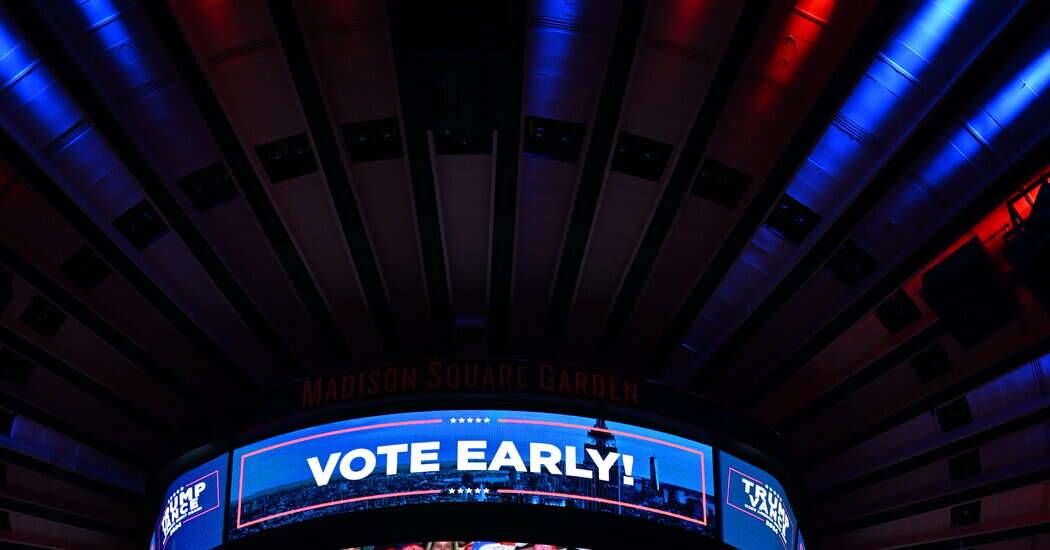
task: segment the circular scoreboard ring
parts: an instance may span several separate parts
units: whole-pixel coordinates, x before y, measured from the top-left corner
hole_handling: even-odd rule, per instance
[[[264,401],[243,404],[251,413],[227,439],[205,445],[176,460],[150,489],[155,501],[162,503],[148,541],[154,550],[199,550],[249,548],[340,549],[416,540],[522,540],[573,548],[641,548],[655,543],[703,548],[804,549],[796,515],[781,481],[791,479],[778,461],[779,439],[770,430],[687,394],[650,382],[570,365],[520,361],[426,362],[387,365],[305,379],[268,394]]]

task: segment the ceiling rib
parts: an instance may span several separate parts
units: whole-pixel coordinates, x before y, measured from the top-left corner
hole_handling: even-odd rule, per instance
[[[171,371],[158,365],[147,353],[128,337],[116,329],[60,285],[51,279],[7,246],[0,244],[0,262],[39,290],[60,308],[67,312],[131,362],[183,399],[196,405],[204,404],[201,398],[193,392]]]
[[[853,230],[878,203],[901,179],[936,138],[956,120],[962,110],[973,101],[974,95],[988,83],[988,76],[1007,63],[1011,57],[1039,27],[1043,20],[1038,11],[1045,11],[1045,3],[1034,3],[1026,6],[1008,22],[936,104],[908,138],[835,221],[827,229],[805,255],[780,282],[770,295],[758,306],[745,321],[701,367],[706,377],[721,375],[730,364],[732,356],[773,317],[778,310],[789,301],[808,279],[823,266],[847,239]],[[749,403],[772,390],[775,386],[783,383],[794,372],[787,369],[777,368],[744,392]]]
[[[440,355],[448,354],[454,350],[454,318],[442,227],[428,133],[426,111],[426,98],[422,96],[420,61],[417,53],[409,45],[405,30],[408,26],[405,5],[395,0],[388,0],[387,11],[390,21],[390,34],[399,95],[403,133],[420,245],[430,307],[430,318],[432,331],[431,352]]]
[[[136,534],[137,530],[112,523],[104,519],[88,516],[82,514],[7,496],[0,495],[0,509],[8,510],[38,518],[121,538],[131,539]]]
[[[661,345],[654,355],[653,370],[666,372],[668,359],[673,348],[681,342],[693,322],[722,282],[731,267],[773,207],[810,151],[868,66],[891,31],[898,17],[904,11],[907,2],[881,3],[872,15],[848,54],[841,60],[835,72],[836,78],[831,79],[821,95],[770,172],[764,183],[723,242],[664,332]]]
[[[0,341],[15,352],[73,385],[97,399],[127,414],[129,419],[153,430],[168,432],[171,427],[151,413],[94,379],[94,378],[19,335],[6,326],[0,326]]]
[[[124,501],[134,503],[142,500],[145,495],[91,476],[50,463],[34,456],[22,453],[4,446],[0,446],[0,461],[18,466],[89,491]]]
[[[628,323],[630,317],[643,291],[680,207],[688,192],[732,91],[745,67],[751,48],[772,2],[768,0],[751,0],[745,6],[734,27],[732,35],[681,150],[673,171],[661,196],[633,260],[614,299],[597,351],[598,360],[605,360]]]
[[[855,300],[795,352],[790,355],[777,367],[782,376],[789,376],[799,371],[823,349],[876,307],[917,272],[1018,189],[1020,182],[1031,180],[1034,175],[1045,173],[1050,152],[1050,140],[1044,140],[1006,170],[976,199],[943,227],[913,253],[893,268],[861,296]]]
[[[805,405],[779,423],[778,428],[788,430],[816,417],[819,413],[843,401],[880,376],[886,373],[947,334],[947,328],[942,321],[936,321],[928,327],[857,371],[813,400],[808,401]]]
[[[981,446],[998,439],[1050,421],[1050,406],[1045,405],[1040,407],[1022,407],[1024,411],[1011,411],[1010,418],[1002,422],[989,424],[973,432],[903,459],[867,472],[813,493],[813,499],[818,501],[835,494],[841,494],[896,477],[908,472]]]
[[[646,11],[647,0],[625,0],[620,10],[619,19],[596,108],[592,129],[572,208],[571,215],[552,287],[544,339],[544,356],[553,358],[558,352],[564,332],[564,325],[575,294],[583,261],[613,149],[617,139],[616,134]]]
[[[822,462],[830,457],[840,454],[919,415],[930,411],[942,404],[953,400],[1023,365],[1036,360],[1050,352],[1050,336],[1046,336],[1030,346],[1020,349],[997,361],[962,378],[942,386],[927,394],[819,448],[808,456],[807,462],[813,464]]]
[[[91,82],[72,59],[49,25],[29,2],[10,6],[11,15],[32,39],[34,45],[39,49],[41,57],[61,75],[61,80],[66,83],[70,92],[95,126],[113,147],[120,159],[159,211],[186,245],[193,255],[244,322],[270,351],[278,363],[291,372],[299,372],[301,368],[278,335],[178,203],[172,194],[98,94]]]
[[[519,165],[521,147],[526,19],[526,1],[517,1],[514,6],[517,21],[523,22],[516,30],[512,45],[512,55],[505,69],[506,76],[501,80],[502,89],[499,95],[502,102],[496,135],[490,262],[488,298],[488,345],[490,353],[498,356],[505,355],[508,350],[513,282]]]
[[[1038,523],[1003,529],[990,530],[986,532],[973,533],[957,537],[911,545],[894,547],[894,550],[951,550],[976,547],[1021,539],[1026,539],[1043,535],[1050,534],[1050,519]]]
[[[306,263],[299,252],[287,228],[270,199],[244,148],[209,83],[168,5],[164,2],[146,2],[141,4],[148,14],[181,78],[194,101],[242,193],[311,318],[324,333],[331,346],[348,366],[351,362],[348,345],[338,334],[333,317]]]
[[[82,427],[9,393],[0,392],[0,407],[25,417],[60,434],[82,443],[103,453],[116,460],[135,468],[143,469],[151,462],[134,451],[132,451],[99,437],[94,433]],[[119,437],[119,433],[110,435]]]
[[[898,505],[841,522],[820,531],[823,536],[839,534],[861,529],[976,500],[992,495],[1050,480],[1050,460],[1045,459],[1008,472],[983,476],[968,483],[966,488]]]

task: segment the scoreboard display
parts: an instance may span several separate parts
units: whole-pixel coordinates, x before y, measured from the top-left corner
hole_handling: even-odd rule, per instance
[[[703,442],[607,418],[519,410],[455,409],[398,413],[346,419],[295,430],[246,444],[183,473],[168,486],[149,546],[154,550],[208,550],[272,529],[314,519],[406,505],[508,504],[556,507],[617,516],[683,530],[742,549],[769,550],[803,548],[794,514],[781,484],[767,472]]]

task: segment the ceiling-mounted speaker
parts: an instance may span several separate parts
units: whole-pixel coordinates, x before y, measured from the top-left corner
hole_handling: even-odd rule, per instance
[[[801,244],[806,238],[821,221],[821,216],[796,199],[785,193],[766,219],[765,226],[785,240],[793,244]]]
[[[107,278],[111,271],[109,265],[90,247],[85,245],[70,257],[62,264],[61,269],[77,286],[85,290],[91,290],[97,287]]]
[[[39,295],[35,295],[19,318],[22,323],[32,328],[45,337],[54,338],[67,318],[67,314]]]
[[[238,196],[238,190],[225,166],[222,162],[217,162],[194,171],[178,179],[177,183],[189,200],[198,211],[203,213]]]
[[[136,249],[143,250],[167,233],[168,229],[165,222],[158,214],[152,204],[145,199],[122,214],[112,222],[115,226]]]
[[[999,269],[979,239],[975,237],[923,275],[921,295],[930,307],[945,323],[952,337],[964,348],[969,348],[983,341],[1016,318],[1018,308],[1006,277]]]
[[[877,261],[866,251],[858,245],[851,239],[847,239],[838,249],[826,264],[826,268],[842,283],[848,285],[854,285],[866,279],[877,267]]]
[[[341,127],[351,162],[358,163],[397,158],[402,157],[402,142],[400,132],[400,121],[396,118],[387,118],[343,124]]]
[[[450,129],[446,128],[433,131],[434,152],[439,155],[466,155],[491,154],[493,143],[493,129]]]
[[[289,180],[313,173],[318,170],[311,143],[306,133],[300,133],[256,146],[257,154],[271,183],[277,183]]]
[[[579,157],[586,128],[584,124],[568,121],[526,116],[523,150],[525,154],[530,156],[567,162],[576,162]]]
[[[948,432],[972,423],[974,420],[967,397],[963,396],[952,401],[940,407],[934,411],[934,415],[942,431]]]
[[[610,170],[653,181],[659,181],[673,149],[673,145],[650,139],[642,136],[621,132],[618,139],[611,164]]]
[[[693,185],[692,192],[698,196],[730,209],[735,209],[743,196],[754,180],[749,174],[723,163],[709,156],[704,161]]]
[[[895,293],[881,303],[873,312],[875,316],[890,334],[896,334],[920,319],[922,314],[915,303],[903,289],[898,289]]]

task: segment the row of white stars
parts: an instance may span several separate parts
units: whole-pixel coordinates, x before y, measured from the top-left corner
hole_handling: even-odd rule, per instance
[[[452,418],[448,421],[451,423],[489,423],[491,418],[483,418],[479,417],[471,418],[466,418],[460,417],[458,418]]]
[[[461,487],[457,488],[451,487],[447,490],[449,494],[489,494],[489,488],[477,488]]]

